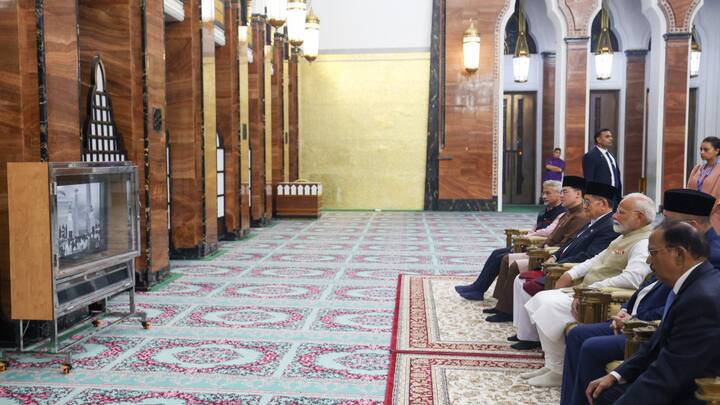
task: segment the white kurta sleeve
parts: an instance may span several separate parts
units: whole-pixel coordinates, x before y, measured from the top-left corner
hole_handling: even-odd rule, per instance
[[[598,263],[602,260],[602,257],[607,253],[607,248],[599,253],[595,256],[577,265],[567,272],[573,280],[576,280],[583,277]]]
[[[646,262],[647,258],[649,254],[648,249],[648,239],[643,239],[635,244],[631,249],[629,253],[629,257],[627,265],[620,275],[593,283],[590,287],[594,288],[613,287],[620,288],[637,289],[645,278],[649,275],[651,271],[650,267]]]

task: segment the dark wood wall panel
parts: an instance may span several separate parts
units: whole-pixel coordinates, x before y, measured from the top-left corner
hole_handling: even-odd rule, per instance
[[[201,156],[201,65],[199,0],[191,0],[184,3],[185,21],[166,24],[166,70],[167,126],[170,138],[171,164],[171,247],[177,251],[188,249],[197,249],[201,247],[203,235],[203,200]]]
[[[565,148],[566,174],[582,176],[582,158],[585,152],[586,128],[587,72],[587,56],[589,39],[567,39],[566,95],[565,118]]]
[[[642,158],[644,127],[645,83],[645,58],[648,51],[642,50],[625,51],[627,59],[626,71],[625,114],[624,147],[623,190],[625,194],[639,191],[643,163]]]
[[[299,177],[299,94],[298,55],[294,53],[290,57],[288,65],[289,72],[288,77],[288,91],[289,95],[288,100],[288,127],[289,131],[288,135],[289,149],[288,147],[289,181],[296,181]]]
[[[555,98],[556,62],[556,57],[555,53],[543,53],[543,95],[541,103],[542,107],[542,143],[540,160],[543,162],[551,155],[555,146],[554,133],[555,135]],[[544,165],[541,169],[544,170]]]
[[[689,34],[678,34],[676,35],[666,35],[665,87],[664,94],[663,156],[662,175],[662,191],[669,189],[684,187],[683,167],[685,166],[685,141],[687,125],[688,59],[689,54],[690,38]]]
[[[495,135],[494,118],[497,113],[495,94],[498,89],[496,71],[499,61],[495,59],[501,56],[492,44],[497,43],[497,35],[502,34],[498,21],[509,2],[504,0],[446,0],[445,47],[445,146],[440,150],[439,179],[439,199],[444,200],[488,200],[493,198],[493,172],[494,156],[493,143]],[[465,72],[463,62],[462,38],[471,18],[474,21],[482,39],[479,71],[472,73]]]
[[[203,21],[201,25],[202,59],[202,85],[201,89],[202,101],[202,140],[203,144],[202,153],[202,161],[204,169],[204,188],[203,192],[204,198],[204,233],[205,239],[203,254],[207,254],[217,249],[218,235],[217,206],[217,188],[216,119],[215,54],[214,21]]]
[[[142,21],[140,4],[129,0],[78,0],[78,8],[80,79],[79,120],[82,126],[86,119],[88,94],[91,84],[90,70],[93,57],[101,56],[105,69],[107,87],[109,91],[112,105],[114,121],[121,138],[129,160],[137,166],[138,177],[142,183],[145,179],[145,141],[143,105],[144,92],[142,54]],[[149,232],[145,232],[149,217],[141,214],[140,222],[141,230],[140,235],[142,252],[147,253]],[[140,272],[147,271],[150,256],[142,254],[136,261],[136,269]],[[141,212],[145,212],[147,205],[144,195],[145,185],[140,183],[141,197]]]
[[[259,16],[253,16],[251,24],[253,47],[253,63],[249,64],[248,69],[249,117],[249,143],[252,155],[251,163],[252,167],[251,180],[251,220],[260,222],[266,218],[265,175],[265,148],[266,142],[265,135],[265,70],[264,55],[266,23],[264,18]]]
[[[285,135],[284,114],[284,47],[285,37],[277,32],[274,36],[273,59],[272,61],[273,71],[271,82],[271,94],[272,112],[271,116],[272,126],[271,134],[272,138],[272,175],[273,195],[275,192],[275,185],[284,181],[284,139]]]
[[[80,96],[78,82],[78,39],[76,26],[78,16],[77,3],[63,0],[43,0],[44,37],[45,49],[45,71],[48,117],[48,157],[50,161],[79,161],[81,152],[80,135],[81,122],[79,120]]]
[[[216,68],[217,128],[223,139],[225,163],[225,227],[227,233],[237,235],[241,234],[240,192],[240,150],[239,121],[240,117],[239,104],[239,75],[237,29],[225,29],[226,44],[222,47],[216,47]],[[225,27],[234,27],[238,26],[238,9],[227,3],[225,10]]]
[[[154,109],[159,109],[165,118],[166,114],[166,107],[165,40],[164,17],[164,0],[146,0],[145,16],[146,20],[146,52],[145,56],[146,82],[148,115],[145,123],[147,136],[147,154],[148,170],[146,178],[149,194],[148,202],[150,209],[149,219],[150,253],[150,263],[149,270],[154,273],[163,272],[169,268],[169,242],[167,213],[166,154],[166,142],[165,119],[158,130],[154,130],[152,116]]]
[[[0,59],[0,291],[6,291],[9,285],[8,204],[7,177],[6,162],[40,161],[40,151],[39,99],[38,92],[35,2],[31,0],[5,1],[0,9],[0,51],[2,55]],[[4,315],[10,313],[10,294],[0,292],[0,301]]]

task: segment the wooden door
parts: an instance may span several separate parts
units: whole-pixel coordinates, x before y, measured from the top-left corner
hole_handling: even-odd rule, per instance
[[[509,204],[533,204],[536,199],[534,190],[536,157],[536,93],[505,93],[503,101],[504,124],[503,131],[503,148],[504,152],[503,167],[503,202]]]

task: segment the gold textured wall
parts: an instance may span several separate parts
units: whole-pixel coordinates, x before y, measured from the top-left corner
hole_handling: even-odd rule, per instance
[[[322,208],[341,209],[423,209],[425,171],[429,74],[429,52],[412,53],[346,54],[322,55],[312,64],[300,63],[300,178],[323,182]]]

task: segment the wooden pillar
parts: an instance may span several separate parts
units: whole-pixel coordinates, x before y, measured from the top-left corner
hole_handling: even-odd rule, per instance
[[[265,105],[265,164],[265,218],[272,219],[274,212],[274,205],[272,185],[273,183],[273,107],[272,103],[273,55],[272,40],[273,42],[272,27],[270,24],[266,24],[264,61],[265,65],[264,95]]]
[[[240,183],[240,206],[241,228],[245,234],[250,233],[250,189],[249,185],[251,180],[250,171],[249,134],[249,88],[248,71],[249,67],[248,60],[248,42],[251,38],[247,38],[245,42],[241,44],[239,55],[239,80],[240,136]],[[244,1],[234,0],[232,5],[237,11],[239,18],[239,23],[246,32],[250,25],[248,7],[243,7]],[[248,32],[248,37],[251,37]]]
[[[444,136],[440,136],[439,148],[439,192],[438,209],[443,210],[465,210],[496,209],[498,192],[497,145],[499,138],[499,99],[501,91],[499,76],[502,54],[497,36],[503,35],[503,30],[497,28],[498,22],[510,9],[512,1],[500,0],[446,0],[445,9],[443,47],[445,55],[444,62]],[[480,65],[477,71],[470,73],[465,70],[463,62],[463,36],[471,18],[474,22],[483,41],[480,48]],[[429,166],[438,162],[427,162]]]
[[[241,212],[240,183],[240,161],[244,158],[240,154],[240,103],[239,64],[237,28],[225,29],[225,46],[216,48],[217,128],[223,139],[224,154],[225,236],[232,239],[243,236]],[[227,2],[224,15],[226,27],[238,27],[238,9]]]
[[[271,81],[272,125],[271,135],[272,137],[272,188],[271,195],[276,195],[276,185],[284,180],[284,140],[285,136],[284,125],[284,60],[285,38],[283,34],[276,32],[274,36],[272,67],[273,72]]]
[[[662,191],[670,189],[684,187],[684,173],[686,149],[685,140],[687,133],[688,85],[688,62],[690,42],[690,33],[669,33],[664,35],[666,42],[664,101],[663,146]]]
[[[80,100],[78,84],[78,33],[77,29],[78,17],[77,2],[70,2],[62,0],[43,0],[42,4],[44,51],[45,86],[47,101],[47,157],[49,161],[79,161],[81,152],[80,136],[82,123],[78,120],[80,105],[74,100]]]
[[[265,174],[266,169],[265,164],[265,64],[264,54],[266,22],[264,17],[255,15],[251,20],[253,62],[248,65],[249,118],[249,142],[251,157],[251,220],[255,223],[261,223],[266,221]]]
[[[217,223],[217,189],[216,118],[215,62],[215,41],[214,32],[215,20],[201,22],[202,81],[202,131],[203,141],[204,195],[205,255],[217,249],[218,236]]]
[[[588,91],[587,76],[587,65],[590,40],[588,30],[593,18],[600,7],[600,0],[575,0],[558,2],[559,9],[565,19],[567,30],[565,41],[566,45],[565,74],[565,120],[563,124],[565,132],[565,148],[564,155],[566,163],[565,174],[582,176],[582,158],[585,153],[587,124],[586,104]]]
[[[300,177],[299,168],[299,73],[299,65],[298,56],[296,52],[291,51],[291,55],[289,60],[288,67],[289,72],[288,77],[288,143],[289,181],[295,181]]]
[[[79,122],[82,126],[86,122],[88,109],[88,93],[91,87],[91,66],[93,58],[100,55],[105,67],[106,83],[110,96],[116,128],[127,153],[127,159],[137,166],[141,204],[140,229],[141,255],[136,260],[136,269],[141,286],[152,262],[149,246],[151,246],[150,234],[149,177],[146,150],[147,135],[144,109],[145,83],[142,73],[147,66],[143,65],[143,21],[140,3],[129,0],[78,0],[78,38],[80,77]]]
[[[583,176],[582,165],[582,159],[585,152],[587,119],[586,112],[587,88],[587,65],[589,38],[585,37],[578,38],[566,38],[567,48],[566,54],[567,58],[566,70],[565,143],[565,150],[564,154],[566,163],[565,174]]]
[[[625,194],[640,191],[640,180],[642,176],[642,168],[643,162],[642,158],[644,130],[645,90],[645,62],[647,50],[625,50],[626,60],[626,76],[624,149],[623,186]]]
[[[35,2],[30,0],[5,1],[0,10],[0,52],[2,52],[2,63],[0,63],[0,291],[7,291],[9,287],[8,200],[6,162],[40,161],[40,157],[38,71]],[[10,314],[10,294],[0,293],[0,299],[3,314]]]
[[[540,160],[543,162],[551,155],[555,147],[555,103],[555,98],[556,62],[556,54],[553,52],[542,52],[543,62],[543,83],[542,112],[542,143]]]
[[[194,258],[203,256],[206,251],[204,241],[205,226],[204,228],[205,205],[203,184],[202,147],[203,142],[202,123],[202,73],[199,0],[189,0],[184,2],[185,20],[180,22],[166,24],[166,70],[167,124],[170,146],[171,188],[171,256],[178,258]]]
[[[148,243],[145,248],[148,264],[145,274],[139,273],[139,285],[147,287],[169,275],[169,245],[167,203],[166,129],[165,125],[166,97],[165,37],[164,16],[164,0],[145,0],[144,18],[145,36],[144,44],[145,48],[144,54],[145,88],[146,102],[144,119],[145,169],[145,197],[141,196],[141,208],[149,207],[149,213],[145,210],[147,226],[144,230],[147,234]],[[154,121],[156,117],[160,118],[159,122]]]

